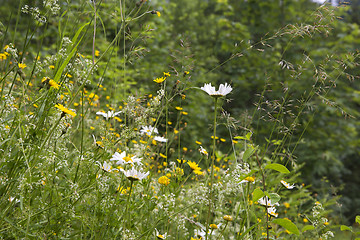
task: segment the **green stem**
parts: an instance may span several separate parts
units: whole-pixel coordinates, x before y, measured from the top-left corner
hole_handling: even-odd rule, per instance
[[[205,240],[208,240],[208,235],[209,225],[211,210],[211,205],[213,196],[212,192],[213,178],[213,169],[215,157],[216,140],[216,136],[217,112],[217,102],[218,98],[216,96],[214,99],[214,108],[215,106],[214,113],[214,124],[213,143],[213,148],[211,160],[211,164],[210,183],[210,194],[209,201],[208,214],[206,224],[206,233]]]
[[[129,181],[131,182],[129,194],[127,200],[125,212],[125,216],[126,220],[124,222],[124,226],[123,230],[124,232],[125,233],[126,227],[126,223],[131,219],[128,219],[128,208],[130,200],[131,193],[132,191],[133,181]],[[124,237],[125,237],[125,235],[124,233]]]

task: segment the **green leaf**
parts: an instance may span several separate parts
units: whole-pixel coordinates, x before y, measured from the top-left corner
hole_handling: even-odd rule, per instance
[[[250,147],[246,149],[243,155],[243,156],[242,160],[245,161],[254,153],[256,149],[252,147]]]
[[[234,139],[241,140],[249,140],[250,141],[251,140],[252,132],[249,132],[245,135],[247,136],[238,136],[234,137]]]
[[[272,222],[281,226],[287,230],[291,233],[292,233],[299,236],[300,234],[300,233],[296,225],[289,220],[287,219],[274,219]]]
[[[251,139],[252,133],[253,132],[248,132],[246,135],[246,139],[249,140]]]
[[[76,41],[79,35],[85,26],[86,26],[90,23],[86,23],[79,29],[73,38],[73,41],[72,41],[74,45],[72,50],[68,55],[64,62],[62,63],[55,76],[53,80],[58,83],[62,73],[69,62],[74,55],[77,49],[77,47],[81,41],[81,39],[75,46],[75,41]]]
[[[355,218],[356,223],[360,224],[360,215],[356,216],[356,220]]]
[[[272,203],[276,203],[277,202],[281,199],[280,195],[279,195],[276,193],[266,193],[266,195],[270,198]]]
[[[302,228],[302,232],[304,232],[309,230],[313,230],[316,228],[312,225],[307,225]]]
[[[349,227],[345,225],[341,225],[341,228],[340,226],[341,231],[351,231],[352,233],[352,231],[351,227]]]
[[[272,169],[278,171],[278,172],[287,174],[291,172],[286,168],[286,167],[281,164],[273,163],[274,164],[269,164],[265,166],[265,169]]]
[[[265,196],[264,192],[259,188],[257,188],[253,191],[252,195],[253,193],[253,199],[252,197],[253,202],[257,202],[258,200],[264,196]]]

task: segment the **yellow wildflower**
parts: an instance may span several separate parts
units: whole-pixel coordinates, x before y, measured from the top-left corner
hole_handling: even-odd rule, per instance
[[[233,220],[232,216],[228,215],[225,215],[223,218],[224,220],[229,221],[233,221]]]
[[[76,113],[68,109],[61,104],[57,104],[54,106],[63,112],[63,114],[68,114],[72,116],[73,117],[77,116],[76,115]]]
[[[22,69],[26,68],[28,66],[24,63],[18,63],[18,67]]]
[[[157,83],[161,83],[166,80],[166,77],[159,77],[161,78],[157,78],[153,80],[153,81]]]
[[[170,180],[167,176],[163,176],[159,178],[158,181],[160,184],[167,186],[169,183],[170,185]]]

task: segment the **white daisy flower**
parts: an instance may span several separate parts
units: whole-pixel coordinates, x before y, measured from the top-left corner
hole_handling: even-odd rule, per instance
[[[121,113],[121,111],[117,112],[111,111],[106,112],[108,113],[100,112],[100,111],[95,114],[100,115],[107,119],[108,121],[108,119],[116,116]]]
[[[99,165],[100,169],[101,168],[105,171],[107,172],[111,172],[112,170],[112,166],[106,162],[105,162],[102,164],[99,162],[96,163]]]
[[[278,217],[278,213],[276,213],[276,208],[274,207],[271,207],[267,208],[267,211],[269,215],[276,217]]]
[[[208,156],[208,151],[207,153],[206,149],[201,146],[200,147],[199,152],[204,155]]]
[[[283,180],[279,181],[288,189],[292,189],[296,186],[294,184],[292,185],[289,184],[285,181]]]
[[[135,169],[136,168],[131,168],[133,169],[127,170],[120,169],[120,171],[122,171],[127,178],[131,181],[136,181],[141,180],[145,178],[149,175],[149,172],[144,173]]]
[[[272,199],[270,199],[266,196],[261,198],[258,200],[258,203],[264,206],[272,207],[276,205],[279,206],[279,203],[272,203],[271,200]]]
[[[158,134],[158,129],[149,125],[150,126],[142,126],[142,129],[140,131],[141,134],[145,134],[149,136],[150,136],[154,133]]]
[[[216,92],[215,87],[211,86],[211,83],[207,84],[206,84],[200,89],[202,90],[209,94],[210,96],[217,97],[225,96],[231,92],[232,91],[232,87],[226,83],[224,84],[220,84],[218,92],[217,90]]]
[[[155,136],[154,139],[155,141],[162,142],[167,142],[168,139],[164,138],[165,137]]]
[[[165,239],[169,236],[168,235],[167,233],[161,234],[159,232],[155,227],[155,230],[157,239]]]
[[[112,155],[111,161],[117,161],[116,163],[117,165],[121,165],[133,163],[140,164],[140,165],[142,164],[141,161],[143,159],[136,157],[137,156],[131,157],[127,156],[125,151],[124,151],[120,153],[116,152]]]

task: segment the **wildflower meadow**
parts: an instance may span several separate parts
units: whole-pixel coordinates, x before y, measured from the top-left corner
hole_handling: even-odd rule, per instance
[[[359,1],[334,1],[321,3],[309,0],[207,0],[120,0],[62,1],[56,0],[32,1],[1,1],[0,16],[0,239],[172,239],[176,240],[321,239],[360,239],[359,120],[360,113],[359,56],[360,36]]]

